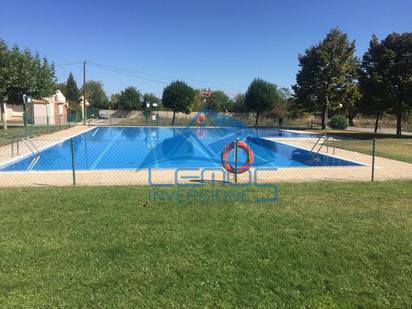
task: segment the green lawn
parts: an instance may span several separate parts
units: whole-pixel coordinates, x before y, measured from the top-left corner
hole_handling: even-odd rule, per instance
[[[410,307],[412,303],[412,182],[389,182],[385,183],[338,183],[282,184],[280,188],[280,201],[276,203],[255,204],[248,202],[226,202],[204,203],[178,201],[168,202],[154,202],[145,207],[150,187],[0,189],[0,307],[22,306],[47,307],[151,307],[155,306],[218,307],[359,307]],[[264,193],[259,189],[252,193],[260,196]],[[175,189],[165,189],[170,194]]]
[[[397,138],[389,134],[378,134],[357,132],[349,131],[327,130],[327,134],[338,138],[343,138],[342,140],[338,140],[334,142],[330,142],[330,145],[334,145],[339,148],[371,155],[373,147],[372,148],[373,138],[376,137],[376,155],[382,157],[412,163],[412,136],[404,136],[401,138]],[[319,133],[324,132],[319,129]]]
[[[376,139],[376,155],[382,157],[398,160],[410,163],[412,163],[412,139],[400,139],[390,138],[388,139]],[[340,140],[335,143],[336,147],[337,147],[349,150],[368,154],[372,153],[372,140]]]
[[[25,134],[23,125],[16,127],[9,127],[5,130],[2,128],[0,128],[0,145],[4,145],[9,143],[15,141],[17,137],[23,137]],[[35,136],[54,132],[71,127],[68,125],[54,125],[52,126],[29,126],[28,131],[29,136]]]

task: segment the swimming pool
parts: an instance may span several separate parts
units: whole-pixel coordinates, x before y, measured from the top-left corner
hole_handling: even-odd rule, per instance
[[[326,155],[318,154],[282,143],[264,139],[268,137],[279,137],[294,138],[311,137],[312,135],[293,132],[284,130],[256,128],[192,128],[124,127],[98,127],[90,130],[73,138],[75,166],[77,170],[137,169],[152,168],[200,168],[221,167],[221,154],[224,146],[238,138],[246,142],[253,150],[255,159],[253,167],[266,168],[276,168],[318,166],[356,166],[361,164]],[[34,155],[24,157],[0,167],[0,171],[22,171],[33,170],[37,171],[50,170],[68,170],[72,169],[71,141],[68,139],[41,150],[39,159],[35,160]],[[246,156],[243,151],[239,151],[239,162],[244,162]]]

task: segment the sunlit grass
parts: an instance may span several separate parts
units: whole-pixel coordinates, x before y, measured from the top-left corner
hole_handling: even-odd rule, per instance
[[[18,127],[8,127],[6,130],[0,127],[0,145],[8,144],[14,141],[18,138],[25,137],[25,131],[23,125]],[[69,128],[69,125],[54,125],[52,126],[29,126],[28,131],[28,136],[34,136],[51,133],[61,130]]]
[[[220,201],[202,203],[190,201],[184,203],[174,200],[150,201],[150,187],[50,188],[0,189],[0,307],[43,307],[160,307],[184,306],[189,307],[371,307],[408,307],[412,301],[410,290],[412,283],[412,218],[411,214],[412,182],[391,182],[387,183],[334,183],[282,184],[280,188],[280,201],[273,203]],[[262,189],[254,189],[252,196],[262,195]],[[177,188],[164,188],[170,193]]]

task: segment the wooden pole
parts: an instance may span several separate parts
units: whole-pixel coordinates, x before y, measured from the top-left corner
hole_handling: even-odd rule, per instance
[[[86,125],[87,112],[86,109],[86,61],[84,61],[83,64],[83,124]]]

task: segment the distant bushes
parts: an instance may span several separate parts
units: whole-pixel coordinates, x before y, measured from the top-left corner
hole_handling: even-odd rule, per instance
[[[348,125],[348,121],[346,117],[342,115],[336,115],[332,116],[328,124],[329,127],[333,129],[342,130],[343,130],[347,129]]]

